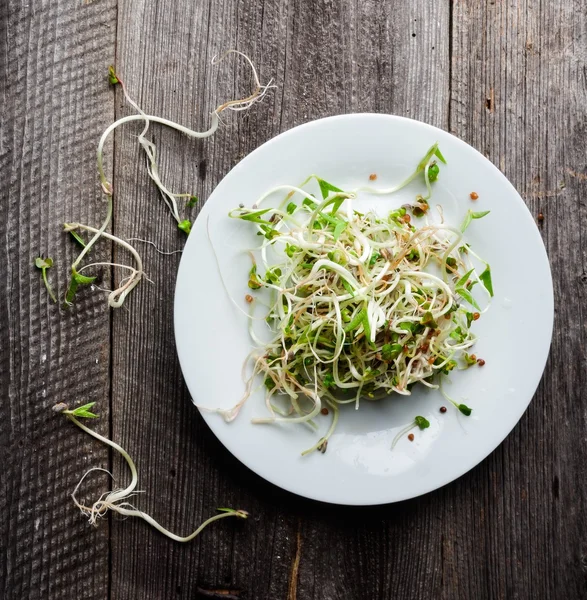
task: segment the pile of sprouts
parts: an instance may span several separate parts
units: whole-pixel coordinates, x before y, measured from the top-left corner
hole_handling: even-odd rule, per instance
[[[439,206],[440,222],[434,223],[428,218],[430,196],[444,159],[436,144],[431,147],[412,174],[400,184],[388,189],[367,188],[347,192],[313,174],[300,187],[281,186],[266,193],[250,208],[242,206],[231,211],[228,216],[250,223],[262,241],[248,275],[251,337],[257,345],[246,361],[253,367],[244,398],[232,409],[220,411],[228,421],[234,419],[253,389],[252,382],[258,376],[263,378],[268,416],[252,420],[256,423],[304,423],[315,427],[314,418],[322,411],[332,410],[332,423],[326,434],[308,451],[324,449],[336,426],[341,405],[352,403],[358,408],[362,399],[377,400],[394,394],[409,395],[416,384],[436,389],[450,372],[482,363],[470,352],[476,338],[470,327],[489,307],[482,308],[472,291],[476,283],[488,301],[493,294],[490,268],[462,238],[472,220],[481,218],[488,213],[468,211],[460,228],[445,223]],[[356,211],[354,203],[361,192],[388,195],[398,191],[422,176],[428,193],[416,197],[416,202],[390,211],[387,215]],[[269,308],[264,316],[273,338],[265,344],[255,332],[255,305],[264,302],[250,294],[262,290],[269,293]],[[274,193],[282,190],[288,193],[277,208],[263,207],[263,202]],[[463,415],[470,415],[472,409],[447,397]],[[318,184],[314,195],[307,186]]]

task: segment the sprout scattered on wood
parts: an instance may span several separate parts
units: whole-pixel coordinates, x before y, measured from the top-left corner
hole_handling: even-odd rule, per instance
[[[157,150],[155,144],[146,138],[151,123],[158,123],[178,131],[191,138],[207,138],[214,134],[219,124],[219,116],[224,110],[239,111],[246,110],[262,99],[269,89],[273,87],[272,80],[266,85],[261,84],[255,67],[249,57],[237,50],[230,50],[221,56],[213,58],[212,64],[217,64],[227,56],[233,54],[243,58],[250,67],[254,83],[254,90],[246,97],[228,101],[220,105],[211,113],[210,126],[206,131],[196,131],[164,118],[146,114],[131,97],[123,81],[114,68],[110,66],[108,78],[111,85],[120,85],[126,100],[139,113],[125,116],[112,123],[102,134],[97,148],[97,166],[101,187],[107,199],[107,209],[105,219],[98,229],[77,223],[65,224],[65,230],[70,232],[83,248],[71,267],[71,278],[65,299],[66,305],[71,305],[80,286],[90,284],[94,281],[95,277],[81,275],[82,271],[91,265],[86,265],[80,268],[83,260],[99,239],[104,237],[111,240],[130,251],[137,264],[136,268],[126,267],[131,272],[108,297],[110,307],[120,307],[129,293],[140,281],[144,274],[141,261],[137,252],[131,245],[117,237],[105,233],[112,219],[114,189],[104,170],[104,147],[107,139],[118,127],[130,122],[140,121],[145,124],[137,140],[145,152],[147,160],[147,171],[160,193],[179,229],[189,235],[192,224],[190,220],[182,217],[178,207],[178,199],[186,199],[186,208],[192,208],[198,200],[193,194],[188,193],[178,194],[171,191],[164,185],[161,179],[157,162]],[[87,243],[75,233],[75,229],[84,229],[94,234]],[[101,263],[116,267],[121,266],[113,263]]]
[[[219,514],[213,516],[206,520],[192,533],[186,536],[180,536],[173,533],[162,526],[149,515],[137,509],[131,504],[127,500],[137,494],[138,473],[134,462],[128,453],[119,445],[89,428],[79,421],[79,418],[95,418],[99,416],[91,411],[96,402],[91,402],[70,410],[66,403],[60,403],[52,407],[54,411],[65,415],[69,420],[91,436],[117,451],[125,460],[131,472],[131,482],[127,487],[110,491],[103,494],[89,507],[78,500],[78,492],[85,478],[94,471],[106,472],[112,477],[111,473],[104,469],[96,467],[89,469],[81,478],[71,495],[75,504],[88,519],[91,525],[97,526],[97,520],[105,516],[110,510],[126,517],[136,517],[144,520],[163,534],[172,539],[179,542],[188,542],[192,540],[206,527],[213,522],[227,517],[248,518],[248,513],[243,510],[237,510],[230,508],[218,508]]]
[[[57,302],[56,296],[51,286],[48,281],[47,276],[47,270],[53,266],[53,260],[49,257],[45,258],[39,257],[35,259],[35,266],[42,271],[42,278],[45,286],[49,295],[53,302]]]

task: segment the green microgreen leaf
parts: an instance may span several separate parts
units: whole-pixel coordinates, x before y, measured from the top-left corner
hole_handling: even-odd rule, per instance
[[[192,224],[190,220],[186,219],[178,223],[178,228],[186,233],[186,235],[190,235],[191,229]]]
[[[238,218],[242,220],[263,224],[268,225],[272,224],[270,221],[259,218],[273,209],[267,209],[255,210],[251,211],[248,209],[240,209],[230,212],[229,216],[233,218]]]
[[[115,71],[114,66],[110,66],[108,70],[108,76],[109,82],[111,85],[115,85],[119,83],[120,83],[120,81],[117,76]]]
[[[399,344],[384,344],[381,351],[381,357],[384,362],[389,362],[397,358],[402,352],[403,346]]]
[[[433,182],[437,180],[440,171],[439,166],[435,163],[433,163],[429,168],[428,173],[428,177],[430,182]]]
[[[257,275],[257,269],[256,265],[253,265],[249,273],[248,287],[251,289],[258,289],[262,287],[262,284]]]
[[[367,312],[365,308],[363,308],[355,314],[355,315],[351,320],[344,328],[344,333],[348,333],[359,327],[364,321],[367,317]]]
[[[69,232],[74,239],[82,248],[86,246],[86,242],[84,240],[77,232],[73,230],[69,230]]]
[[[45,286],[50,297],[53,302],[58,302],[55,294],[47,279],[47,270],[53,266],[53,260],[49,257],[46,258],[38,257],[35,260],[35,266],[42,271],[42,278]]]
[[[471,274],[474,270],[474,268],[473,268],[460,278],[455,285],[457,288],[465,286]]]
[[[486,267],[479,277],[479,278],[489,293],[492,298],[494,295],[492,283],[491,273],[490,266],[486,263]]]
[[[447,164],[447,162],[443,155],[438,147],[435,148],[434,154],[442,163]]]
[[[473,306],[479,310],[481,310],[479,306],[475,300],[470,292],[463,288],[458,288],[454,291],[462,297]]]
[[[435,330],[438,326],[438,325],[431,312],[427,310],[421,320],[421,324],[431,328]]]
[[[476,364],[476,359],[467,353],[464,353],[464,359],[465,363],[469,366]]]
[[[335,385],[335,381],[333,376],[329,373],[324,376],[323,380],[323,384],[326,388],[331,387]]]
[[[408,331],[413,334],[415,332],[416,328],[416,324],[408,321],[409,322],[403,322],[398,325],[398,328],[405,331]]]
[[[340,220],[338,220],[338,222],[335,227],[333,234],[334,240],[337,241],[348,225],[348,222]]]
[[[198,200],[199,200],[197,196],[193,195],[191,195],[186,203],[186,207],[188,208],[192,208],[197,205]]]
[[[472,409],[467,406],[466,405],[461,403],[457,405],[458,410],[463,414],[467,416],[470,416],[472,412]]]
[[[75,298],[77,290],[80,285],[88,285],[97,280],[95,276],[90,277],[79,274],[75,269],[72,269],[72,275],[68,289],[66,293],[65,301],[67,304],[71,304]]]
[[[461,232],[464,232],[468,227],[473,219],[479,219],[485,216],[491,212],[489,211],[474,212],[469,209],[461,226]]]
[[[293,202],[289,202],[286,208],[286,212],[291,215],[292,214],[294,213],[297,208],[297,204]]]
[[[98,415],[94,413],[89,410],[97,403],[91,402],[84,405],[75,408],[70,410],[69,409],[62,411],[66,414],[69,414],[75,417],[88,418],[98,418]]]
[[[456,259],[452,257],[447,257],[446,262],[447,266],[454,268],[456,267],[457,263]]]
[[[330,192],[340,192],[344,191],[320,178],[316,178],[318,182],[323,199],[327,198]]]
[[[53,266],[53,261],[49,256],[45,259],[41,258],[43,257],[39,257],[35,259],[35,266],[40,269],[45,269],[49,268]]]
[[[415,420],[416,425],[422,430],[426,429],[426,428],[430,427],[430,423],[427,419],[422,416],[416,416],[414,420]]]
[[[453,339],[459,343],[463,342],[466,337],[466,334],[462,331],[461,327],[456,327],[449,335],[450,338]]]

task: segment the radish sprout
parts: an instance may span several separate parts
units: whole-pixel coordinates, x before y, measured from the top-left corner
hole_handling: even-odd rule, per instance
[[[230,54],[234,54],[244,59],[251,69],[254,85],[253,92],[244,98],[228,101],[220,105],[212,112],[209,129],[202,131],[195,131],[170,120],[146,114],[130,96],[125,85],[112,66],[109,70],[109,82],[113,85],[120,85],[126,100],[139,113],[125,116],[110,125],[102,134],[97,148],[97,165],[101,187],[107,199],[107,209],[105,218],[101,226],[97,229],[75,224],[77,228],[83,228],[94,233],[90,240],[86,243],[78,236],[74,234],[75,239],[83,246],[80,253],[71,266],[71,278],[69,287],[66,293],[65,303],[71,306],[79,286],[92,283],[96,277],[81,275],[79,266],[86,255],[98,240],[103,237],[114,239],[104,233],[111,221],[113,212],[113,184],[107,180],[104,168],[104,148],[106,140],[115,129],[124,124],[135,121],[142,121],[145,125],[137,138],[146,155],[148,174],[158,188],[162,198],[169,209],[179,229],[189,235],[191,228],[191,221],[181,217],[178,206],[178,199],[187,198],[186,206],[191,207],[197,202],[197,197],[190,194],[178,194],[170,191],[161,181],[157,160],[156,145],[145,138],[151,123],[158,123],[180,132],[191,138],[206,138],[214,134],[219,124],[219,116],[224,110],[239,111],[246,110],[262,99],[269,89],[275,87],[271,81],[262,86],[255,67],[249,57],[237,50],[230,50],[220,57],[214,57],[211,64],[216,64]],[[123,285],[109,295],[109,306],[120,307],[128,294],[139,282],[142,276],[142,267],[136,269]],[[140,264],[140,259],[135,249],[127,243],[116,237],[117,243],[126,247]],[[66,230],[73,232],[73,228],[66,223]]]
[[[95,467],[88,470],[82,477],[71,495],[75,504],[88,519],[91,525],[97,526],[97,520],[104,517],[110,511],[126,516],[141,518],[163,534],[177,542],[188,542],[195,538],[203,529],[213,522],[227,517],[248,518],[248,513],[243,510],[237,510],[230,508],[219,508],[220,513],[211,517],[202,523],[194,532],[187,536],[178,536],[163,527],[149,515],[137,509],[125,500],[137,494],[136,488],[138,480],[138,473],[134,462],[127,452],[119,445],[89,428],[77,419],[82,418],[95,418],[99,417],[90,410],[96,403],[92,402],[70,410],[65,403],[60,403],[54,406],[52,410],[66,415],[68,419],[88,434],[117,451],[125,460],[131,472],[131,481],[126,488],[114,490],[105,493],[90,506],[83,505],[77,498],[78,491],[86,477],[94,471],[102,471],[112,475],[104,469]]]
[[[47,276],[47,270],[53,266],[53,260],[49,257],[44,259],[41,257],[35,258],[35,266],[42,271],[42,278],[45,286],[50,297],[53,302],[57,302],[56,296],[51,286],[48,281]]]
[[[272,300],[265,319],[274,337],[263,344],[255,334],[252,339],[259,345],[246,360],[254,366],[243,399],[231,410],[216,410],[228,420],[234,419],[251,392],[251,378],[262,376],[266,390],[267,416],[253,419],[253,423],[314,423],[325,402],[333,411],[332,424],[324,436],[303,455],[317,449],[323,452],[335,428],[341,406],[352,402],[358,410],[361,399],[378,400],[395,393],[409,396],[415,383],[438,390],[441,380],[453,370],[466,369],[476,363],[468,353],[477,339],[469,327],[484,312],[471,290],[479,282],[489,297],[493,295],[490,268],[463,243],[464,228],[453,227],[442,222],[425,221],[422,227],[415,227],[408,210],[417,218],[426,217],[433,184],[441,172],[435,158],[447,162],[434,143],[411,175],[398,185],[386,189],[362,188],[347,192],[313,174],[300,186],[279,186],[266,193],[249,208],[242,205],[228,213],[230,217],[246,221],[256,228],[262,242],[248,277],[248,289],[267,292]],[[361,191],[377,194],[393,194],[422,175],[429,194],[417,197],[417,205],[391,210],[385,218],[372,211],[361,213],[352,207]],[[276,207],[261,208],[262,202],[277,191],[287,190],[286,198]],[[470,256],[475,256],[486,268],[479,276]],[[489,214],[468,212],[465,224]],[[423,429],[430,425],[424,417],[416,417],[415,425]],[[303,187],[313,180],[318,184],[318,195]],[[463,415],[470,415],[472,408],[453,402]]]

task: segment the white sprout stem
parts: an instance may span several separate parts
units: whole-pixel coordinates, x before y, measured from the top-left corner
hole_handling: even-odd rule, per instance
[[[87,427],[74,416],[66,413],[67,418],[69,419],[81,429],[96,439],[117,451],[126,461],[130,469],[132,478],[130,484],[124,489],[109,495],[109,501],[112,502],[128,497],[135,490],[138,479],[138,475],[136,467],[133,460],[121,446],[91,429]]]
[[[142,260],[135,248],[120,238],[106,232],[101,232],[102,236],[118,244],[128,250],[133,256],[137,264],[137,271],[142,274],[143,272],[143,265]],[[98,233],[100,230],[90,226],[79,223],[67,223],[64,230],[68,231],[76,229],[83,229],[91,232]]]
[[[107,183],[107,179],[103,167],[103,153],[104,145],[109,135],[119,126],[129,122],[138,121],[147,121],[161,124],[176,130],[191,138],[205,138],[214,134],[218,127],[219,121],[217,113],[215,111],[211,116],[211,124],[208,130],[201,132],[193,130],[167,119],[151,115],[137,114],[130,115],[120,118],[109,126],[102,135],[99,142],[97,152],[97,161],[100,178],[102,184]]]
[[[117,506],[115,511],[122,515],[141,518],[160,532],[166,536],[177,542],[185,543],[190,541],[200,534],[202,530],[212,523],[219,520],[230,517],[238,517],[243,518],[243,511],[222,512],[209,518],[205,521],[191,534],[185,537],[179,536],[171,532],[162,526],[149,515],[139,510],[126,508],[121,506]]]
[[[111,220],[113,212],[113,208],[112,193],[108,194],[107,209],[107,214],[102,224],[99,229],[92,228],[94,235],[88,242],[82,250],[72,265],[72,270],[75,270],[82,260],[92,247],[102,235],[105,235],[105,230],[108,226]]]

